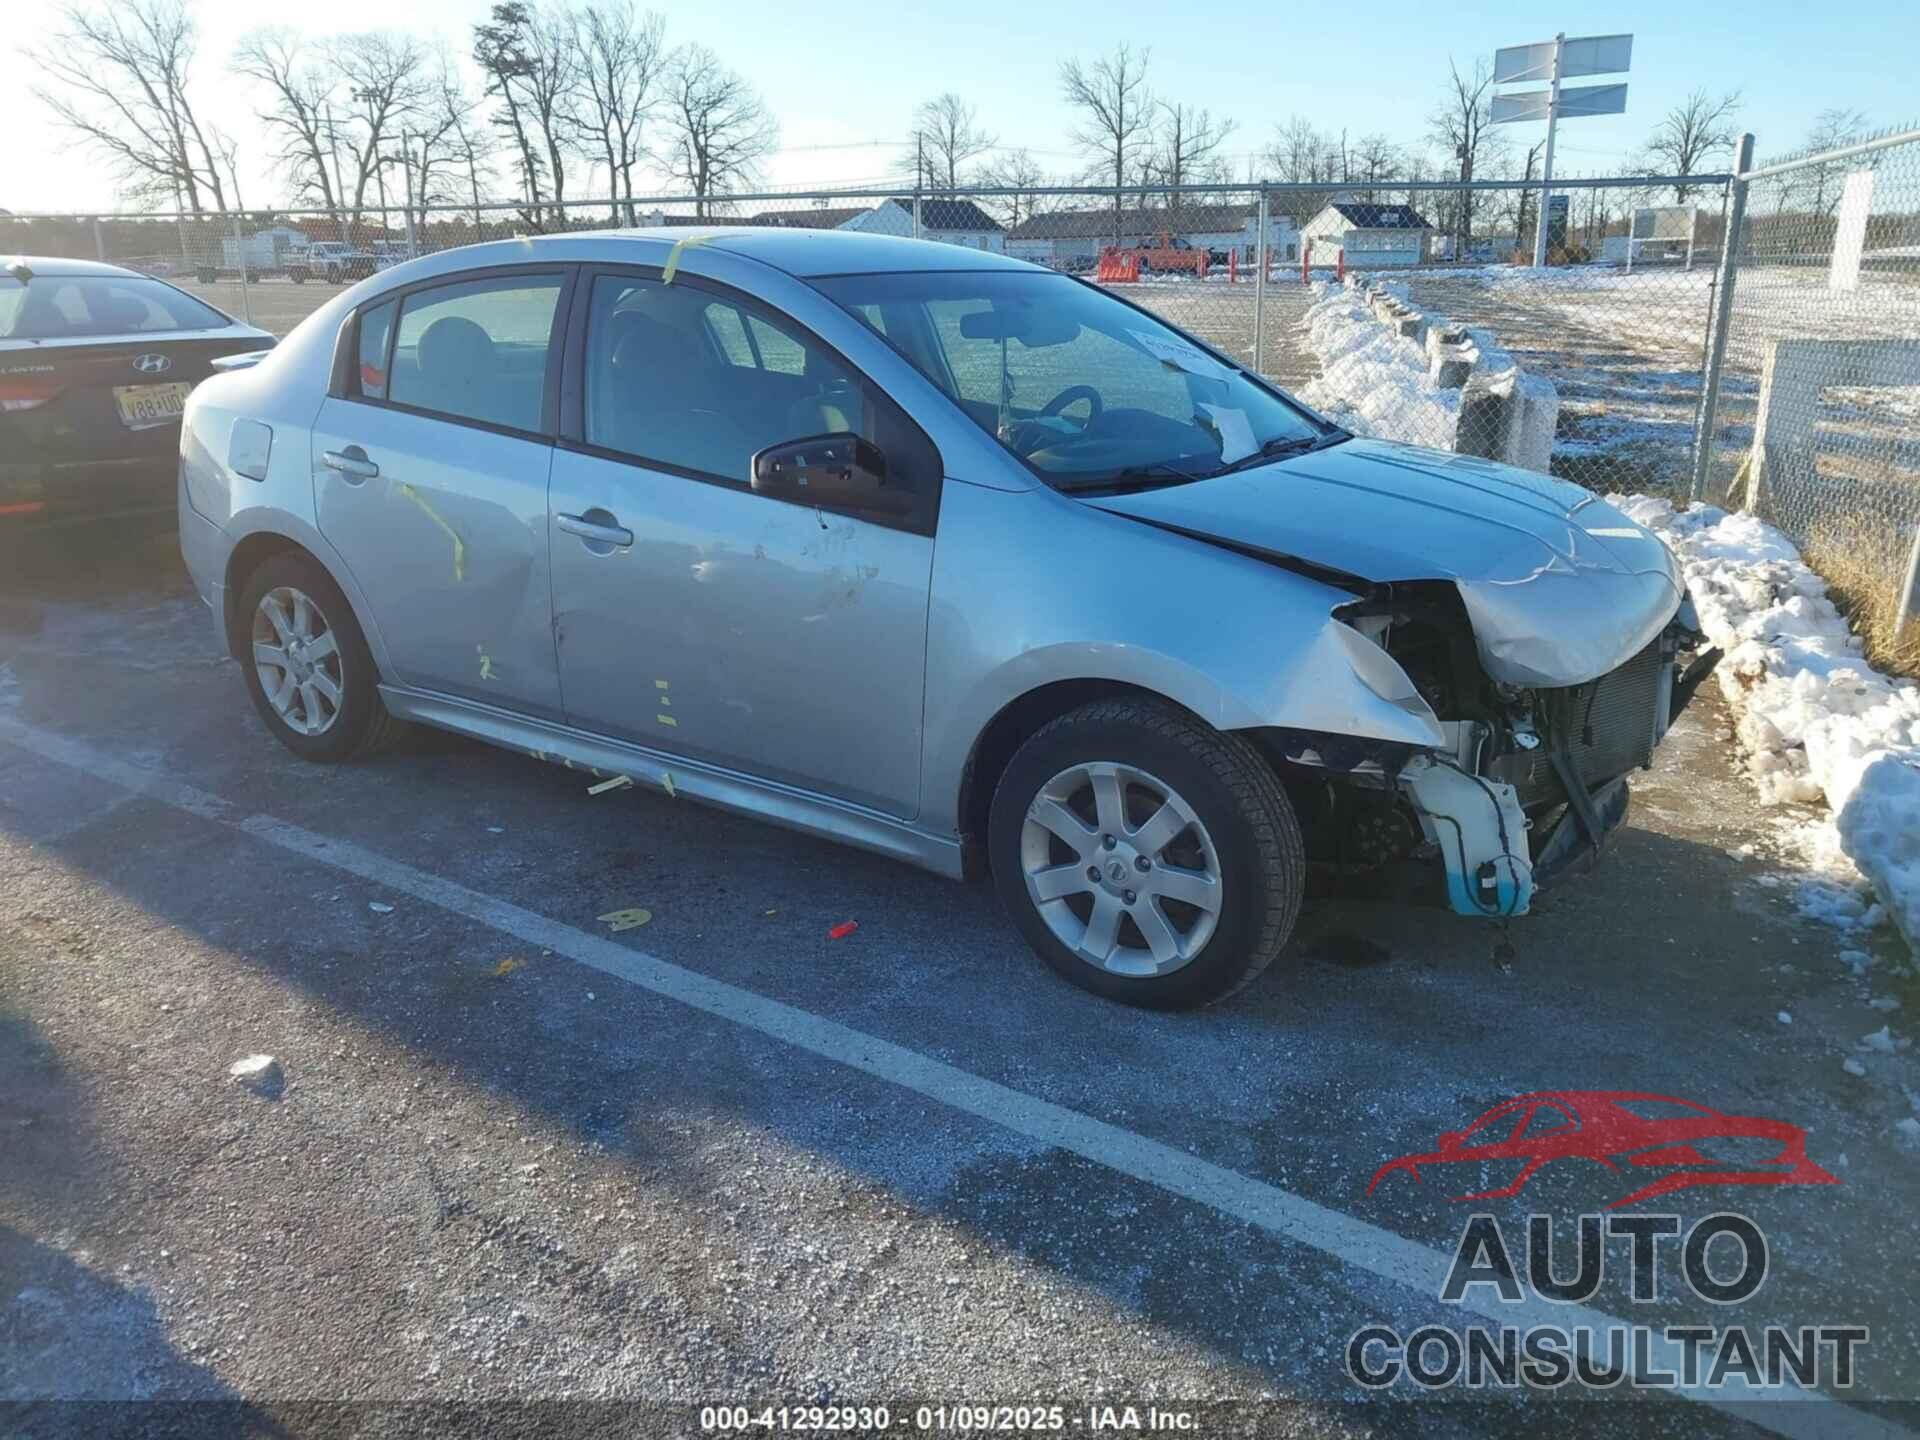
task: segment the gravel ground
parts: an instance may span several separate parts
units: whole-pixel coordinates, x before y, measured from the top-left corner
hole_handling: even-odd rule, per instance
[[[113,530],[0,565],[0,1163],[0,1433],[152,1434],[160,1412],[195,1434],[404,1433],[506,1433],[505,1410],[380,1411],[380,1402],[568,1401],[570,1408],[519,1412],[530,1433],[694,1434],[703,1403],[1030,1402],[1270,1402],[1207,1414],[1201,1434],[1531,1435],[1546,1423],[1514,1401],[1365,1399],[1343,1372],[1345,1342],[1361,1324],[1464,1323],[1434,1292],[1381,1279],[1375,1255],[1294,1240],[1206,1195],[1214,1179],[1351,1218],[1444,1256],[1476,1207],[1520,1235],[1533,1209],[1570,1220],[1623,1194],[1621,1178],[1590,1167],[1546,1170],[1519,1197],[1460,1206],[1448,1177],[1365,1189],[1374,1169],[1516,1093],[1557,1087],[1650,1090],[1799,1124],[1839,1186],[1690,1189],[1643,1208],[1749,1214],[1770,1240],[1769,1281],[1736,1320],[1871,1325],[1852,1405],[1919,1396],[1911,1251],[1920,1162],[1892,1130],[1919,1081],[1910,1054],[1856,1050],[1868,1031],[1906,1032],[1920,997],[1884,944],[1860,979],[1838,957],[1853,942],[1794,918],[1770,826],[1722,755],[1724,715],[1704,700],[1664,747],[1602,869],[1512,929],[1519,960],[1504,974],[1484,925],[1399,907],[1320,906],[1275,971],[1225,1007],[1184,1017],[1133,1013],[1065,987],[1027,954],[987,892],[646,792],[588,798],[577,775],[441,736],[352,768],[305,767],[269,741],[162,536]],[[656,960],[691,985],[718,981],[855,1036],[843,1061],[774,1037],[742,1011],[682,1004],[645,979]],[[1555,1433],[1735,1434],[1740,1422],[1666,1397],[1558,1404]],[[1100,1161],[998,1113],[1007,1095],[1085,1117],[1206,1181],[1155,1184],[1151,1165]],[[1678,1294],[1635,1312],[1617,1264],[1593,1305],[1619,1317],[1735,1323]],[[938,1064],[952,1097],[874,1074],[866,1049]],[[278,1058],[284,1083],[263,1096],[228,1081],[227,1065],[255,1052]],[[362,850],[399,866],[389,884],[353,872]],[[651,922],[613,935],[595,918],[629,906]],[[64,1402],[200,1401],[182,1412]],[[408,875],[464,887],[442,905]],[[962,1098],[970,1076],[999,1088],[992,1104]],[[1810,1435],[1845,1417],[1801,1408]],[[291,850],[286,825],[326,843]]]

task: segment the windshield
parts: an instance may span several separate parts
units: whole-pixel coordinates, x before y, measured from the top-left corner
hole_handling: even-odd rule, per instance
[[[232,323],[229,317],[169,285],[139,276],[93,275],[38,275],[23,284],[16,278],[0,275],[0,339],[52,339],[113,336],[151,332],[224,328]]]
[[[1050,484],[1064,490],[1110,489],[1181,483],[1345,438],[1155,319],[1093,288],[1056,274],[1007,272],[910,272],[827,277],[814,282],[823,292],[874,329],[949,395],[972,419]]]

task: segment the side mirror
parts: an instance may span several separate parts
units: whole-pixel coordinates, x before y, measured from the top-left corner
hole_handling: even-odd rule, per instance
[[[886,456],[872,443],[848,432],[780,443],[760,451],[753,457],[751,486],[754,492],[797,502],[890,515],[907,515],[913,508],[913,494],[888,484]]]

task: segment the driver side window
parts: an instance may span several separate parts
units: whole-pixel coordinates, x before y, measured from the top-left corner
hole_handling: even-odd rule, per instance
[[[881,447],[895,483],[917,488],[937,482],[938,455],[899,411],[810,336],[775,315],[690,285],[633,277],[601,275],[593,283],[585,340],[584,439],[591,445],[668,468],[748,486],[753,455],[773,444],[834,434],[857,434]]]
[[[840,433],[870,434],[866,390],[835,359],[782,326],[691,286],[603,275],[594,281],[586,338],[584,438],[591,444],[672,467],[749,484],[751,456],[767,446],[788,440]]]

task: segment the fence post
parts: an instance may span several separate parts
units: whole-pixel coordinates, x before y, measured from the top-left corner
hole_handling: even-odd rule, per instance
[[[1913,544],[1904,581],[1897,595],[1892,634],[1896,648],[1901,642],[1907,627],[1920,624],[1920,526],[1916,526]]]
[[[230,211],[237,262],[239,266],[243,305],[243,318],[247,324],[252,325],[250,290],[248,278],[250,268],[243,235],[239,210]]]
[[[104,235],[101,223],[98,218],[93,218],[92,223],[92,231],[96,253],[96,259],[104,263],[107,259]]]
[[[1733,177],[1728,181],[1722,251],[1716,277],[1713,315],[1696,426],[1694,463],[1690,492],[1693,502],[1705,500],[1722,371],[1725,358],[1739,246],[1748,190],[1746,175],[1753,167],[1754,135],[1743,133],[1737,146]]]
[[[1262,188],[1258,196],[1256,244],[1257,265],[1254,296],[1254,333],[1253,356],[1255,374],[1263,375],[1264,299],[1269,256],[1268,249],[1269,227],[1269,193]]]

